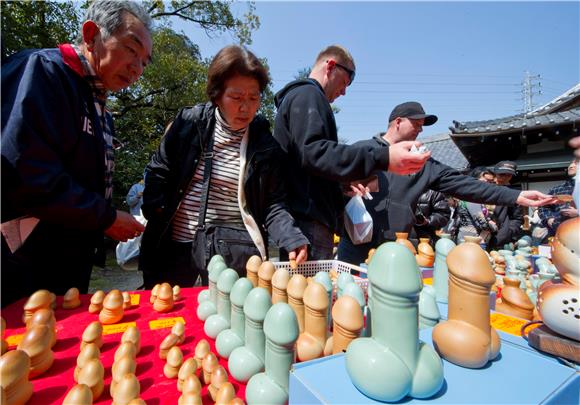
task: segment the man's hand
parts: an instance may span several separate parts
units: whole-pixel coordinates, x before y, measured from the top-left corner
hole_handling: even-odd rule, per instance
[[[560,214],[565,217],[572,218],[577,217],[579,213],[577,208],[572,207],[568,207],[570,208],[564,208],[559,211]]]
[[[546,205],[562,203],[554,196],[548,195],[535,190],[528,190],[520,192],[520,193],[516,201],[518,205],[529,207],[537,207]]]
[[[365,196],[369,195],[370,190],[369,187],[365,187],[363,184],[359,183],[357,184],[351,184],[349,185],[350,189],[350,191],[348,191],[344,194],[350,197],[359,196],[364,198]]]
[[[299,247],[289,252],[288,251],[288,255],[289,261],[295,261],[296,265],[306,262],[308,257],[307,247],[309,247],[307,245],[303,245]]]
[[[130,214],[124,211],[116,210],[117,214],[115,222],[107,229],[106,229],[104,234],[115,240],[124,242],[140,235],[144,231],[145,227]]]
[[[389,149],[389,162],[388,171],[400,175],[414,174],[420,170],[431,155],[431,152],[419,153],[415,153],[410,151],[413,145],[418,148],[421,146],[421,142],[411,141],[403,141],[390,146]]]

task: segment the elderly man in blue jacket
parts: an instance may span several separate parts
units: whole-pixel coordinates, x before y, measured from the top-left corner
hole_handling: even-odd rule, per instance
[[[114,164],[112,141],[114,133],[111,117],[105,106],[108,91],[116,91],[126,88],[137,80],[151,59],[152,41],[150,31],[151,19],[139,4],[129,1],[96,1],[89,8],[76,45],[64,44],[55,49],[25,50],[10,57],[1,68],[2,91],[2,307],[43,287],[59,295],[76,286],[84,294],[88,289],[95,247],[105,234],[113,239],[123,241],[139,235],[144,227],[128,213],[116,209],[111,205],[112,179]]]

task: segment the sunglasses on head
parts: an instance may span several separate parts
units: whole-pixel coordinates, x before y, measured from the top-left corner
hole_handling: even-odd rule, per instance
[[[337,62],[335,62],[335,65],[344,70],[349,76],[349,81],[350,79],[349,85],[353,83],[356,73],[355,71]]]

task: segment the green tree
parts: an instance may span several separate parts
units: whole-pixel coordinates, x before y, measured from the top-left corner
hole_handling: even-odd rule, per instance
[[[0,1],[0,7],[1,13],[0,17],[1,25],[1,54],[2,60],[14,53],[26,48],[47,48],[56,47],[57,44],[70,42],[74,40],[80,25],[80,19],[77,8],[73,2],[29,1]]]

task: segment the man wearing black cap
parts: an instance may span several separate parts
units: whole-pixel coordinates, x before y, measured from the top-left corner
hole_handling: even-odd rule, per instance
[[[377,173],[379,186],[378,193],[371,192],[373,200],[365,200],[365,205],[373,220],[373,237],[370,243],[354,245],[347,235],[342,236],[338,250],[338,259],[355,264],[361,264],[366,257],[369,249],[374,248],[387,241],[395,241],[395,232],[411,232],[415,221],[414,213],[419,196],[426,190],[431,189],[468,201],[487,204],[537,206],[555,202],[555,198],[536,191],[519,191],[486,183],[462,174],[456,170],[429,157],[422,170],[413,175],[402,176],[384,171]],[[437,120],[436,115],[426,114],[419,102],[406,102],[395,107],[389,117],[389,125],[386,133],[380,134],[369,140],[357,142],[353,146],[373,145],[377,147],[393,145],[399,142],[414,141],[425,126],[434,124]]]

